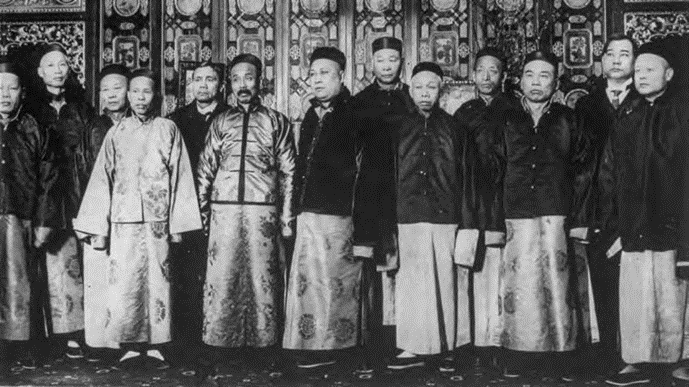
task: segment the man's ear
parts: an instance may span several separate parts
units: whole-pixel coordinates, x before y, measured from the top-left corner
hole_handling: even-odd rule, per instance
[[[665,71],[665,78],[666,82],[670,82],[674,76],[674,69],[670,67],[668,67]]]
[[[37,73],[39,76],[39,77],[43,78],[45,75],[45,73],[41,66],[40,65],[37,69]]]

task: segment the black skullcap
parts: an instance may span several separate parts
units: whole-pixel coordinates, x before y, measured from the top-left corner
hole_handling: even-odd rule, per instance
[[[196,68],[195,70],[201,68],[205,67],[209,67],[213,69],[216,73],[218,75],[219,81],[223,82],[224,72],[224,65],[219,63],[214,63],[209,60],[207,61],[201,62]],[[260,72],[260,67],[259,70]]]
[[[665,59],[668,63],[670,67],[677,67],[675,52],[680,49],[678,45],[673,44],[674,40],[671,38],[665,38],[652,41],[644,44],[639,48],[637,57],[642,54],[653,54],[661,57]]]
[[[129,81],[130,81],[138,77],[144,77],[148,78],[152,80],[154,84],[154,88],[156,88],[157,90],[159,80],[157,74],[153,71],[147,68],[140,68],[134,70],[130,72]]]
[[[39,47],[38,52],[38,58],[37,58],[39,62],[44,56],[50,53],[55,51],[60,52],[67,57],[67,53],[63,46],[58,43],[49,43],[43,45]]]
[[[390,49],[397,50],[401,55],[402,51],[402,41],[393,37],[385,37],[380,37],[376,39],[372,42],[372,52],[374,53],[382,49]]]
[[[346,58],[343,52],[341,52],[338,48],[327,46],[316,48],[311,55],[310,60],[310,64],[319,59],[327,59],[335,62],[339,65],[341,70],[344,70],[346,65]]]
[[[539,50],[530,53],[526,55],[524,62],[524,66],[533,61],[539,60],[544,61],[551,64],[554,68],[556,75],[558,70],[558,61],[556,57],[548,52]]]
[[[15,63],[11,61],[6,57],[0,57],[0,73],[11,73],[20,76],[21,70]]]
[[[477,52],[475,62],[479,62],[478,61],[481,57],[488,56],[494,57],[504,64],[504,56],[502,52],[496,48],[491,46],[487,46]]]
[[[260,59],[254,55],[249,53],[245,53],[236,56],[231,62],[229,66],[230,73],[234,66],[240,63],[247,63],[253,65],[256,69],[256,74],[257,78],[261,78],[262,72],[262,64]],[[203,66],[198,66],[201,67]]]
[[[412,73],[412,77],[416,75],[417,73],[425,71],[429,71],[436,74],[442,79],[443,77],[443,72],[441,68],[438,64],[431,62],[420,62],[413,68]]]
[[[121,75],[129,79],[130,71],[127,67],[122,64],[111,64],[104,67],[100,72],[98,78],[99,83],[108,75],[116,74]]]

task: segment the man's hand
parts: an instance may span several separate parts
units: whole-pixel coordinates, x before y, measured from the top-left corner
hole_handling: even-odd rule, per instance
[[[294,234],[291,227],[287,226],[284,226],[282,229],[282,237],[286,239],[290,239],[293,238]]]
[[[108,238],[105,236],[97,235],[93,235],[88,239],[90,239],[90,243],[91,247],[95,250],[105,250],[107,247]]]
[[[39,249],[45,246],[47,243],[51,234],[52,234],[52,229],[47,227],[35,227],[33,230],[34,237],[33,240],[33,246]]]
[[[182,236],[180,233],[170,234],[170,242],[173,243],[181,243],[182,241]]]

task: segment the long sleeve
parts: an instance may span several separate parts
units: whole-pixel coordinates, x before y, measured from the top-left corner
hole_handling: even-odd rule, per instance
[[[61,217],[58,210],[59,194],[56,189],[59,176],[59,171],[54,150],[53,138],[48,130],[44,128],[38,128],[42,133],[36,145],[36,149],[38,162],[37,185],[37,194],[36,207],[34,211],[33,222],[34,227],[44,227],[59,228],[64,227],[61,221]]]
[[[171,146],[168,169],[170,172],[170,201],[169,226],[170,234],[176,234],[199,229],[202,227],[199,212],[198,201],[189,157],[180,132],[172,121],[168,121],[173,127],[173,134],[171,140]]]
[[[294,231],[294,221],[295,217],[294,210],[294,180],[296,156],[296,148],[291,125],[288,119],[283,115],[277,114],[277,129],[275,132],[275,156],[278,163],[279,173],[279,202],[281,205],[281,212],[280,216],[282,229],[289,227]]]
[[[477,252],[481,219],[479,204],[484,198],[479,182],[480,172],[475,143],[469,140],[466,130],[455,131],[457,140],[455,145],[457,149],[457,172],[460,179],[460,202],[457,207],[460,212],[458,215],[459,225],[455,243],[455,263],[468,267],[473,267]]]
[[[197,181],[199,205],[203,229],[207,232],[209,228],[210,218],[210,198],[215,178],[219,165],[219,158],[221,142],[220,131],[221,120],[216,119],[213,122],[206,137],[205,144],[200,156],[197,168]]]
[[[96,159],[92,173],[85,192],[82,201],[77,218],[73,224],[74,230],[92,235],[105,236],[109,236],[113,181],[113,177],[115,166],[116,154],[113,137],[114,131],[110,131],[105,137],[103,145]]]
[[[572,126],[570,159],[572,172],[573,184],[573,191],[570,215],[570,228],[587,228],[592,226],[595,206],[598,196],[595,182],[596,172],[598,165],[598,158],[595,154],[595,150],[591,143],[590,135],[592,131],[588,127],[589,120],[591,119],[586,112],[577,111],[575,115],[576,119]]]
[[[614,131],[606,142],[598,172],[597,183],[599,195],[595,213],[595,218],[594,227],[601,230],[598,243],[599,249],[606,251],[612,245],[619,235],[617,213],[617,185],[615,173],[614,138]]]

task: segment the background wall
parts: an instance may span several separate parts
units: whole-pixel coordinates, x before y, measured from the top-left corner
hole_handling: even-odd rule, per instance
[[[5,0],[0,5],[0,55],[23,49],[41,41],[58,41],[69,50],[71,63],[93,99],[96,94],[95,73],[108,63],[124,63],[131,68],[148,67],[160,72],[165,114],[191,101],[187,86],[195,63],[208,59],[226,64],[239,53],[250,52],[262,59],[265,65],[262,91],[265,103],[287,113],[296,123],[300,120],[311,96],[307,82],[308,57],[316,46],[336,45],[348,55],[345,84],[356,93],[372,81],[370,43],[379,36],[395,36],[403,40],[405,55],[403,80],[417,61],[429,60],[440,64],[446,75],[443,105],[452,112],[462,101],[472,97],[471,74],[474,53],[486,44],[502,46],[508,59],[507,89],[516,87],[524,55],[538,48],[550,50],[560,58],[561,86],[556,98],[571,105],[589,90],[593,79],[601,74],[601,57],[606,35],[615,32],[627,32],[641,43],[659,35],[689,33],[689,2],[684,0],[664,1],[642,0],[170,0],[75,0]]]

